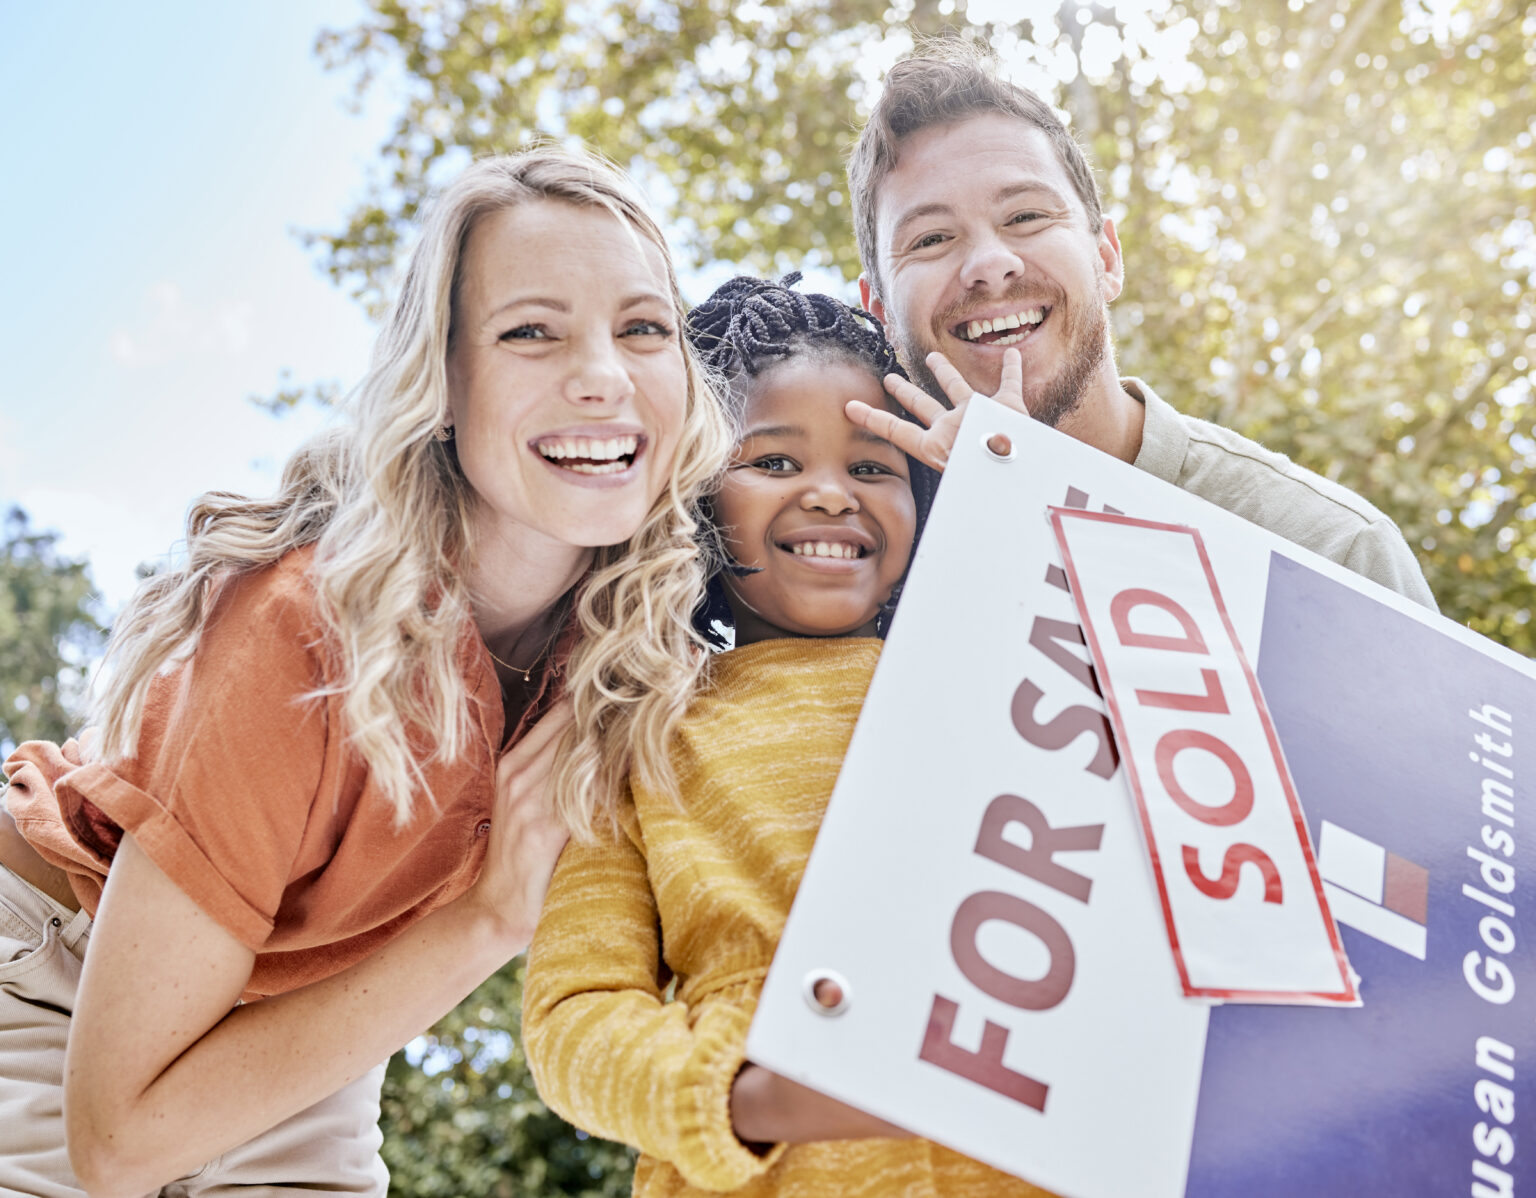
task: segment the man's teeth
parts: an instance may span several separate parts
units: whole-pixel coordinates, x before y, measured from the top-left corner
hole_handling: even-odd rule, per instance
[[[818,541],[797,543],[789,546],[790,552],[795,555],[846,559],[860,558],[862,550],[856,545],[851,543]]]
[[[537,451],[547,459],[560,462],[568,469],[584,474],[602,474],[622,472],[628,465],[627,458],[632,458],[637,451],[639,438],[636,434],[611,438],[569,437],[548,438],[537,443]],[[567,463],[566,459],[578,459]]]
[[[964,328],[963,335],[966,340],[974,340],[989,333],[1000,332],[1025,326],[1037,325],[1043,319],[1044,311],[1040,308],[1033,308],[990,320],[973,320]],[[1022,334],[1017,337],[1004,339],[993,344],[1011,344],[1022,339]]]

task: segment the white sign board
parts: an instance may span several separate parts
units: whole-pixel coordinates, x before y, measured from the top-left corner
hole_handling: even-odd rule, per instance
[[[1454,1162],[1438,1192],[1464,1192],[1478,1169],[1515,1172],[1471,1098],[1474,1079],[1530,1090],[1536,1028],[1526,996],[1536,995],[1536,957],[1505,915],[1523,901],[1478,833],[1480,767],[1463,733],[1493,736],[1492,763],[1536,703],[1530,665],[1411,603],[1133,468],[979,398],[971,403],[872,688],[758,1007],[747,1048],[753,1061],[1071,1198],[1422,1192],[1438,1161]],[[1429,927],[1428,959],[1411,957],[1336,908],[1351,962],[1362,976],[1363,1009],[1226,1005],[1185,997],[1170,951],[1153,873],[1046,512],[1055,503],[1199,528],[1237,643],[1252,650],[1309,820],[1323,882],[1388,918]],[[806,983],[828,970],[846,979],[847,1003],[833,1016],[806,1001]],[[1379,632],[1392,640],[1365,673],[1347,662]],[[1349,1132],[1342,1147],[1329,1140],[1331,1101],[1365,1102],[1336,1121]],[[994,431],[1013,438],[1014,459],[999,462],[981,444]],[[1266,603],[1266,591],[1283,584],[1316,610]],[[1434,1087],[1405,1070],[1424,1053],[1432,1057]],[[1314,640],[1338,677],[1314,678]],[[1354,1047],[1384,1029],[1392,1034],[1361,1059]],[[1411,674],[1423,661],[1436,671],[1430,692]],[[1522,1075],[1499,1075],[1517,1045]],[[1366,1135],[1384,1154],[1356,1151]]]

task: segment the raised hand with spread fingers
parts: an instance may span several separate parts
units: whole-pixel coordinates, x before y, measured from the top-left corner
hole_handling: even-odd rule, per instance
[[[951,403],[948,407],[907,379],[895,374],[886,375],[883,382],[888,393],[922,424],[906,421],[889,411],[857,401],[848,402],[845,409],[848,420],[885,439],[933,469],[944,470],[969,401],[975,392],[943,353],[932,352],[925,361]],[[1023,382],[1021,357],[1017,349],[1005,349],[999,391],[989,398],[1028,416],[1022,393]]]

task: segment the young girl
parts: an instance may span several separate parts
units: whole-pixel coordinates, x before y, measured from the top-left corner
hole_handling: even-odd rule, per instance
[[[717,601],[704,615],[734,627],[735,648],[713,660],[710,678],[671,745],[681,802],[636,775],[615,837],[568,847],[556,872],[529,958],[523,1025],[526,1053],[543,1097],[577,1126],[640,1147],[634,1193],[653,1197],[732,1190],[751,1195],[1038,1195],[1040,1191],[745,1062],[744,1044],[755,1005],[879,656],[881,632],[926,512],[931,476],[895,446],[848,421],[844,408],[852,401],[889,410],[881,382],[896,366],[876,323],[835,300],[737,278],[690,315],[690,334],[705,360],[728,378],[741,438],[711,511],[728,562],[714,583]]]
[[[703,592],[692,511],[730,447],[723,420],[680,336],[681,306],[664,240],[629,180],[594,156],[541,150],[475,163],[441,195],[425,226],[347,423],[294,456],[275,500],[205,495],[189,519],[186,569],[150,581],[115,626],[98,753],[31,743],[9,760],[11,817],[0,808],[0,1192],[62,1198],[92,1195],[386,1193],[376,1148],[380,1063],[525,946],[567,828],[589,828],[615,801],[626,769],[664,778],[666,731],[680,720],[702,656],[689,617]]]

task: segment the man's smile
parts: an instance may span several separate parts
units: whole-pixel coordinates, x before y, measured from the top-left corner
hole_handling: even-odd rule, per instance
[[[1025,339],[1050,314],[1051,308],[1047,306],[1026,308],[989,318],[970,319],[955,325],[950,331],[956,338],[970,343],[1001,346],[1014,345]]]

